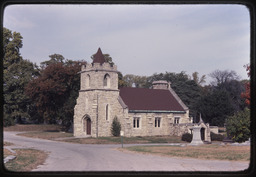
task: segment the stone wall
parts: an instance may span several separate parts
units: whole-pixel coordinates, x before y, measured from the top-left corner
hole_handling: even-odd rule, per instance
[[[124,123],[126,128],[125,131],[125,136],[146,136],[167,135],[173,135],[173,128],[172,128],[174,124],[174,117],[180,116],[179,117],[181,122],[190,123],[190,122],[189,118],[185,116],[187,114],[183,114],[163,113],[127,113],[128,115],[125,119]],[[140,126],[138,127],[134,127],[133,124],[134,117],[139,118],[139,122]],[[158,125],[155,121],[156,118],[160,118],[160,128]],[[185,130],[181,129],[177,135],[179,136],[183,134]]]
[[[218,126],[210,126],[210,131],[216,134],[218,134],[219,133]]]

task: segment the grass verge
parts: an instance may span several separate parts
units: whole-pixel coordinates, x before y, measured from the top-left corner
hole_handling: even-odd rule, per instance
[[[37,124],[21,125],[17,125],[8,127],[4,127],[4,131],[10,131],[25,132],[17,135],[24,136],[34,138],[38,138],[51,140],[55,140],[59,138],[73,137],[72,133],[61,132],[61,126],[59,125],[51,125]],[[152,143],[184,143],[181,139],[181,137],[175,136],[150,136],[144,137],[139,136],[135,137],[123,137],[123,143],[126,144],[133,144]],[[87,138],[75,138],[75,137],[71,139],[59,140],[60,141],[75,143],[86,144],[120,144],[121,142],[121,137],[109,137]]]
[[[38,138],[43,139],[53,140],[57,138],[59,138],[72,137],[73,135],[72,133],[60,132],[53,132],[43,131],[40,131],[36,132],[29,132],[17,134],[17,135],[22,136],[23,136],[34,138]]]
[[[218,145],[208,144],[209,145],[193,146],[186,146],[182,147],[172,146],[138,146],[128,147],[124,148],[125,150],[142,153],[147,153],[173,157],[194,158],[201,159],[205,159],[212,160],[210,159],[220,160],[241,161],[249,161],[250,159],[250,147],[248,146],[232,146],[228,145],[222,146]]]
[[[179,143],[183,142],[180,137],[176,136],[149,136],[145,137],[123,137],[123,143],[126,144],[135,144],[152,143]],[[63,140],[63,141],[67,142],[83,144],[120,144],[121,142],[121,137],[99,137],[97,138],[78,138]]]
[[[61,131],[62,127],[59,125],[53,125],[37,124],[15,124],[17,125],[6,127],[4,127],[3,131],[17,131],[19,132],[24,131],[28,132],[29,131],[42,131],[53,132],[57,132]]]
[[[9,171],[16,171],[14,172],[22,171],[20,172],[31,171],[32,169],[36,169],[38,165],[40,165],[44,163],[48,155],[47,153],[39,150],[31,149],[15,149],[16,154],[12,154],[11,152],[6,149],[4,149],[4,156],[8,154],[9,155],[15,155],[16,157],[15,159],[8,162],[4,164],[6,169]]]

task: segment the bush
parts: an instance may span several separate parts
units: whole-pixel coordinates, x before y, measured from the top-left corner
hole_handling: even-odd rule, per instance
[[[111,128],[111,132],[113,136],[120,136],[121,125],[117,117],[115,116],[113,120]]]
[[[181,141],[191,142],[192,140],[192,134],[188,133],[184,133],[186,134],[183,134],[181,139],[183,140]]]
[[[4,114],[3,118],[4,116],[3,121],[3,126],[6,127],[11,126],[15,124],[14,121],[14,119],[8,114]]]
[[[242,111],[238,112],[232,116],[229,116],[227,119],[226,124],[226,128],[228,135],[229,136],[235,141],[241,143],[239,142],[243,142],[249,139],[250,137],[250,110],[247,108],[246,108]]]
[[[220,134],[216,134],[212,132],[210,132],[211,141],[223,141],[224,137],[224,136]]]

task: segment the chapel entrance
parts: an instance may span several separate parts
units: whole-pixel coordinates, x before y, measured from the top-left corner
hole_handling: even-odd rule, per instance
[[[85,116],[83,119],[83,132],[87,135],[91,135],[91,120],[89,116]]]

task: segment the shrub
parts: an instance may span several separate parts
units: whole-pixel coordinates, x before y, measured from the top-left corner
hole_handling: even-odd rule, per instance
[[[116,116],[115,116],[113,120],[111,128],[111,132],[113,136],[120,136],[121,124]]]
[[[181,139],[183,140],[181,141],[191,142],[192,140],[192,134],[188,133],[185,133],[183,134]]]
[[[13,118],[8,114],[4,114],[3,119],[3,126],[6,127],[11,126],[15,124]]]
[[[249,139],[250,137],[250,110],[247,108],[246,108],[242,111],[238,112],[232,116],[230,116],[227,118],[226,125],[226,129],[229,136],[232,137],[232,141],[233,140],[240,143],[241,142],[243,142]]]
[[[210,132],[211,141],[223,141],[224,137],[224,136],[220,134],[216,134],[212,132]]]

